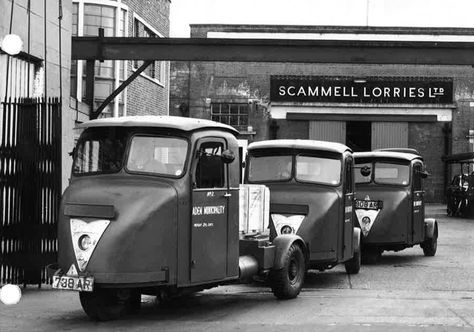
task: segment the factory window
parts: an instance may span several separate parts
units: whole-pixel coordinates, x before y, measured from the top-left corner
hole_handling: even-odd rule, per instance
[[[120,37],[127,36],[128,7],[123,3],[116,1],[78,0],[73,0],[72,9],[72,36],[97,36],[99,32],[99,28],[103,28],[105,37]],[[94,98],[91,106],[94,110],[100,105],[125,78],[127,70],[127,64],[125,61],[113,60],[95,61]],[[71,62],[71,96],[80,101],[85,101],[86,93],[86,61],[80,60],[75,60]],[[116,97],[115,100],[106,107],[101,116],[122,115],[126,114],[126,92]]]
[[[142,18],[135,14],[134,15],[134,37],[159,38],[164,37],[151,26],[145,22]],[[142,73],[142,75],[163,86],[165,69],[164,68],[165,62],[161,61],[153,61]],[[139,68],[144,62],[137,60],[133,62],[133,69],[135,70]]]
[[[247,103],[211,103],[211,119],[214,121],[219,122],[230,125],[240,131],[246,131],[248,126],[249,106]]]

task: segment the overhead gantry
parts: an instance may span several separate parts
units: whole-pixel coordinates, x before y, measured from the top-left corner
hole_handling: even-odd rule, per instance
[[[93,95],[94,67],[95,61],[114,60],[145,60],[144,64],[139,68],[112,93],[97,110],[91,112],[91,118],[97,118],[105,107],[151,63],[156,60],[171,61],[207,61],[316,63],[379,64],[436,65],[465,65],[472,66],[474,62],[474,42],[386,41],[310,40],[257,39],[169,38],[116,37],[105,37],[100,32],[98,37],[72,37],[72,60],[86,60],[86,100],[92,101]]]

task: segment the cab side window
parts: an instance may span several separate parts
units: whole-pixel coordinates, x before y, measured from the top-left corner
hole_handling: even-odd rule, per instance
[[[422,189],[422,177],[421,179],[422,165],[418,163],[413,166],[413,190],[416,191],[421,191]]]
[[[353,187],[353,160],[349,158],[349,159],[346,160],[345,167],[345,189],[344,193],[347,194],[353,193],[354,192]]]
[[[224,144],[221,142],[203,142],[200,146],[197,152],[197,157],[198,159],[195,174],[195,188],[221,188],[225,187],[225,165],[222,160],[221,156],[224,149]]]

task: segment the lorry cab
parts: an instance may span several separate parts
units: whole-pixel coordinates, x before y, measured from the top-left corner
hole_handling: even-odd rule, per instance
[[[322,271],[345,261],[347,273],[358,273],[360,267],[359,238],[359,230],[354,228],[353,210],[354,184],[353,169],[354,163],[351,149],[342,144],[322,141],[295,139],[297,140],[274,140],[251,143],[248,147],[248,154],[246,164],[245,183],[254,184],[263,184],[270,188],[270,239],[285,234],[295,234],[301,236],[308,248],[308,267]]]
[[[426,256],[435,256],[437,246],[438,228],[436,220],[429,218],[425,219],[425,208],[423,184],[423,179],[428,175],[424,168],[423,158],[414,150],[391,149],[366,152],[354,153],[355,161],[355,177],[356,191],[355,212],[362,235],[362,258],[368,263],[375,262],[385,250],[397,251],[420,244]]]
[[[64,193],[59,211],[58,239],[59,243],[58,264],[52,266],[53,288],[79,291],[81,303],[85,311],[91,318],[101,320],[113,319],[139,306],[141,293],[167,297],[185,290],[196,291],[222,284],[250,278],[254,275],[269,277],[273,292],[278,298],[291,298],[297,296],[302,286],[305,266],[305,243],[296,236],[281,237],[270,242],[262,227],[255,227],[250,235],[247,229],[238,229],[242,213],[239,203],[240,190],[239,185],[241,164],[238,158],[237,130],[229,126],[206,120],[177,117],[148,117],[127,117],[95,120],[80,125],[83,131],[74,150],[70,184]],[[264,221],[262,217],[245,224],[263,225]]]

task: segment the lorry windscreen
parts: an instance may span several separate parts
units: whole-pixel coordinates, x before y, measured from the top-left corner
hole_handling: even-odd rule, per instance
[[[293,155],[265,155],[263,156],[253,156],[249,158],[248,181],[251,182],[278,181],[287,181],[291,179],[292,173],[292,163]]]
[[[253,183],[272,181],[288,181],[295,177],[298,182],[316,183],[335,186],[340,184],[341,172],[341,160],[318,156],[297,154],[295,157],[293,154],[284,154],[279,151],[280,154],[270,155],[266,154],[262,155],[259,154],[251,155],[249,159],[248,172],[248,182]]]
[[[341,176],[341,160],[313,156],[297,155],[296,158],[296,180],[300,182],[307,182],[331,185],[339,185]]]
[[[121,128],[110,127],[112,128],[91,128],[86,130],[81,136],[75,150],[75,156],[73,164],[73,174],[79,175],[84,174],[91,174],[112,173],[120,171],[122,167],[123,157],[125,149],[127,135],[126,131]]]
[[[183,138],[155,136],[142,136],[136,135],[131,138],[130,146],[126,168],[128,172],[151,173],[175,177],[180,177],[183,173],[187,154],[188,142]]]
[[[410,166],[402,164],[386,162],[377,162],[373,163],[360,163],[355,166],[355,183],[360,184],[374,182],[379,184],[408,185],[410,178]]]

